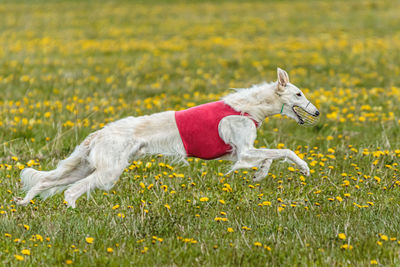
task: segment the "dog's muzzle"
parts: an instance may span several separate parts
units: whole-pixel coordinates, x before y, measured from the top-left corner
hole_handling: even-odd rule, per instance
[[[307,111],[301,107],[297,106],[293,106],[293,108],[292,108],[294,112],[298,118],[299,119],[298,123],[301,125],[306,126],[312,126],[316,125],[319,121],[319,111],[315,111],[317,112],[314,114],[312,114]]]

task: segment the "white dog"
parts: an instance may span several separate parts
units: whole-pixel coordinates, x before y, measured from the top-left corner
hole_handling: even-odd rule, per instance
[[[116,121],[89,135],[74,151],[69,157],[59,163],[56,169],[51,171],[38,171],[31,168],[24,169],[21,173],[21,180],[27,193],[24,199],[16,198],[17,205],[26,205],[38,194],[45,198],[65,189],[65,199],[70,207],[75,207],[76,200],[83,194],[97,188],[108,190],[113,186],[129,163],[129,159],[135,159],[148,155],[160,154],[178,157],[183,160],[188,156],[195,156],[206,159],[219,158],[235,161],[231,171],[241,168],[258,167],[254,180],[260,182],[268,173],[272,160],[282,158],[287,159],[297,164],[301,172],[308,176],[310,171],[307,163],[298,157],[293,151],[286,149],[257,149],[253,147],[256,136],[256,130],[266,117],[280,113],[296,120],[300,125],[307,122],[306,114],[318,117],[320,113],[315,106],[309,102],[302,92],[294,85],[290,83],[288,75],[285,71],[277,68],[278,82],[253,86],[248,89],[241,89],[224,97],[222,101],[214,102],[183,111],[168,111],[140,117],[129,117]]]

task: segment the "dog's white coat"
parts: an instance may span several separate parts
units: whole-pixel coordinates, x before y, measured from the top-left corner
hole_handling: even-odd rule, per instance
[[[128,117],[109,124],[103,128],[89,135],[74,151],[67,159],[61,161],[55,170],[49,171],[38,171],[31,168],[24,169],[21,174],[21,179],[27,194],[24,199],[16,199],[17,204],[24,205],[28,204],[37,194],[45,198],[65,189],[65,199],[70,207],[74,207],[77,199],[83,194],[97,188],[108,190],[113,186],[131,159],[137,159],[146,155],[160,154],[177,157],[184,160],[186,156],[186,152],[179,134],[173,110],[140,117]],[[311,104],[300,90],[289,82],[288,73],[278,68],[278,81],[254,86],[248,89],[241,89],[223,98],[224,102],[234,109],[243,113],[247,113],[260,124],[266,117],[281,113],[301,122],[292,109],[294,105],[300,106],[312,114],[319,114],[315,106]],[[231,145],[233,150],[222,158],[236,162],[230,171],[241,168],[259,167],[254,179],[260,182],[268,173],[269,168],[273,159],[286,158],[297,164],[303,174],[309,175],[309,169],[307,163],[298,157],[293,151],[286,149],[257,149],[253,147],[256,136],[256,127],[250,118],[243,116],[229,116],[222,119],[219,125],[219,133],[224,142]]]

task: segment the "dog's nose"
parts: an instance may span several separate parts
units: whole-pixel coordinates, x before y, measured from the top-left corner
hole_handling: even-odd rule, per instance
[[[320,114],[321,113],[317,110],[315,113],[315,116],[319,116]]]

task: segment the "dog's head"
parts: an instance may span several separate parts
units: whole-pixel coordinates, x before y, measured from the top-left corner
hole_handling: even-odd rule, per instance
[[[278,67],[277,72],[278,79],[276,87],[276,93],[279,97],[281,101],[282,105],[280,113],[286,115],[291,118],[296,120],[300,124],[305,125],[309,125],[314,124],[317,120],[316,118],[321,114],[316,107],[308,100],[300,89],[294,85],[289,82],[289,77],[286,71],[279,68]]]

